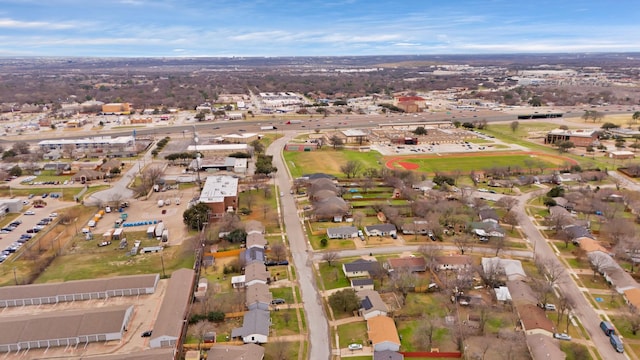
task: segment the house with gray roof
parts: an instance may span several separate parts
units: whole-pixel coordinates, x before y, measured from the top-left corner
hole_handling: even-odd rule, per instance
[[[397,230],[395,225],[386,223],[387,224],[380,224],[365,226],[365,233],[369,236],[390,236],[394,237],[397,236]]]
[[[501,238],[505,236],[505,230],[499,225],[497,221],[489,220],[485,220],[487,221],[475,222],[470,223],[470,227],[472,232],[482,240],[488,240],[488,238],[497,237]]]
[[[207,353],[207,360],[263,360],[265,351],[264,347],[250,343],[239,346],[235,345],[224,345],[212,347]]]
[[[267,244],[267,242],[264,236],[264,234],[256,232],[252,232],[247,234],[246,243],[246,248],[248,249],[255,248],[259,248],[264,249]]]
[[[497,222],[499,219],[499,217],[495,209],[488,207],[484,207],[479,210],[479,211],[478,215],[480,220],[483,221],[489,220],[493,220]]]
[[[255,283],[251,285],[246,287],[245,300],[246,298],[245,304],[249,310],[257,309],[268,310],[272,300],[272,294],[269,290],[269,286],[267,284],[259,283]]]
[[[259,344],[268,342],[269,330],[271,323],[270,312],[265,310],[257,309],[248,311],[244,314],[242,327],[233,329],[231,336],[233,338],[242,338],[243,343],[254,343]]]
[[[353,278],[355,279],[350,279],[351,287],[352,288],[357,291],[362,290],[374,290],[374,283],[373,279],[369,278]]]
[[[358,277],[369,277],[371,272],[373,271],[378,264],[377,261],[371,261],[363,259],[359,259],[352,262],[343,264],[342,266],[344,274],[347,278]]]
[[[254,262],[264,264],[266,259],[264,247],[260,248],[261,247],[251,247],[243,251],[240,256],[243,260],[245,264],[250,264]]]
[[[382,315],[387,316],[388,308],[386,304],[382,299],[380,295],[377,291],[371,290],[364,290],[356,292],[361,301],[361,307],[359,310],[360,315],[366,320],[370,318],[375,316]]]
[[[375,351],[373,355],[373,360],[404,360],[404,355],[401,353],[394,351],[388,350],[384,350],[382,351]]]
[[[244,286],[249,286],[255,283],[262,283],[267,284],[270,280],[270,274],[263,263],[257,262],[245,265]]]
[[[345,226],[341,227],[337,227],[327,228],[326,232],[329,239],[343,239],[356,238],[358,235],[358,229],[353,226]]]

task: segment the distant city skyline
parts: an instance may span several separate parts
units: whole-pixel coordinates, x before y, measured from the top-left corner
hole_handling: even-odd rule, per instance
[[[593,0],[528,1],[516,0],[387,1],[335,0],[318,1],[168,0],[93,0],[89,2],[77,0],[0,0],[0,56],[159,57],[306,56],[397,55],[475,54],[586,52],[640,52],[640,32],[636,23],[640,5],[637,1],[623,0],[612,2]]]

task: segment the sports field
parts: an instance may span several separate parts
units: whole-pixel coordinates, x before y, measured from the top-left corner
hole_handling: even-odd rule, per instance
[[[496,167],[518,167],[522,169],[533,168],[538,170],[541,166],[545,169],[550,169],[559,167],[567,163],[576,164],[576,161],[562,156],[541,153],[527,152],[495,152],[489,153],[481,152],[483,153],[463,154],[448,154],[421,156],[405,156],[386,159],[385,164],[387,168],[394,169],[404,169],[430,173],[440,172],[445,173],[456,171],[467,173],[473,170],[479,170],[488,169]]]
[[[363,169],[370,168],[380,169],[383,165],[390,169],[414,170],[432,174],[436,172],[447,173],[457,171],[468,173],[474,170],[481,170],[496,167],[519,167],[524,170],[530,168],[538,170],[542,167],[547,170],[561,167],[567,163],[576,164],[575,160],[558,155],[533,152],[486,152],[432,155],[415,155],[383,157],[378,152],[361,152],[346,150],[337,151],[328,148],[319,151],[303,152],[284,152],[284,157],[293,177],[297,178],[305,174],[320,172],[343,177],[340,167],[351,160],[360,161],[363,165]]]

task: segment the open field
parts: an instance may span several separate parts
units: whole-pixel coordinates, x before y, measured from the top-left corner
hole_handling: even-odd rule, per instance
[[[495,167],[520,167],[522,170],[527,168],[525,160],[528,159],[544,162],[545,168],[554,168],[564,164],[565,162],[576,163],[574,160],[561,156],[534,152],[486,152],[488,153],[458,154],[448,154],[440,156],[429,155],[423,156],[410,156],[396,157],[386,160],[385,165],[389,168],[393,169],[404,168],[415,168],[419,171],[431,173],[442,172],[446,173],[456,171],[467,172]]]
[[[363,163],[364,168],[379,168],[382,157],[378,152],[361,152],[350,150],[335,150],[328,147],[321,150],[310,152],[300,152],[284,151],[284,157],[294,179],[304,174],[321,172],[335,175],[339,177],[344,177],[339,167],[351,160],[357,160]]]

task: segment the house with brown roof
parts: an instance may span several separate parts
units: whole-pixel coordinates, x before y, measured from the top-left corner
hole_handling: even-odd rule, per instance
[[[551,336],[556,332],[552,321],[546,317],[546,311],[534,304],[523,304],[516,306],[516,308],[519,315],[522,326],[526,334],[541,334]]]
[[[400,271],[404,271],[412,273],[415,272],[426,272],[427,266],[425,258],[420,256],[410,256],[412,257],[390,258],[387,261],[386,267],[389,272]]]
[[[373,347],[374,351],[398,351],[401,344],[398,334],[395,322],[392,318],[380,315],[372,317],[367,320],[367,331],[369,340]]]
[[[438,270],[460,270],[465,269],[471,267],[472,263],[472,257],[465,255],[451,255],[447,256],[439,256],[434,259],[438,265]]]
[[[636,310],[640,310],[640,288],[633,288],[624,291],[623,296],[627,305],[636,309]]]

